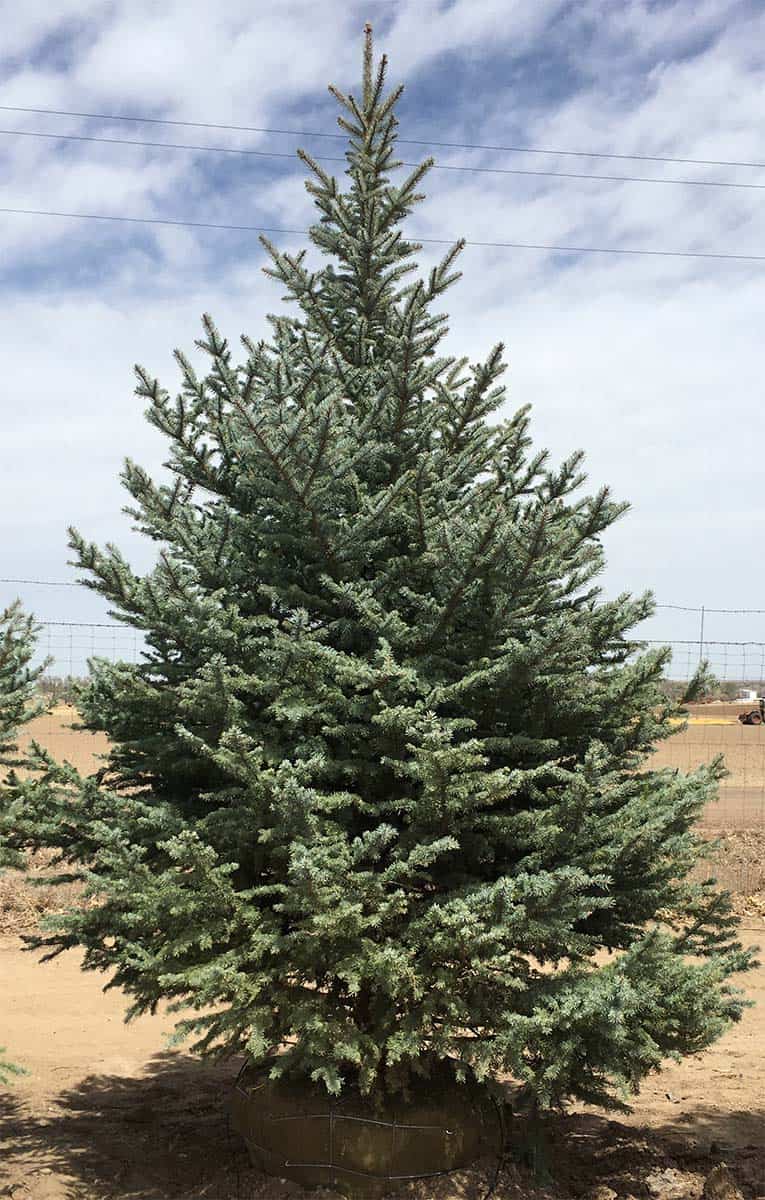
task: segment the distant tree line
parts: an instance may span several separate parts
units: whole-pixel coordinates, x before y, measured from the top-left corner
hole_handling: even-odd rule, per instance
[[[44,675],[37,682],[37,687],[43,698],[53,704],[72,704],[76,703],[77,689],[87,683],[87,677],[70,675]],[[705,684],[702,695],[698,697],[698,702],[719,701],[733,701],[743,689],[759,690],[762,688],[762,681],[757,679],[728,680],[723,681],[709,678]],[[689,685],[686,680],[664,679],[661,683],[662,692],[673,702],[680,702]]]
[[[41,695],[52,704],[75,704],[77,695],[77,689],[87,683],[87,677],[70,675],[45,675],[38,680],[37,687]],[[743,688],[760,691],[763,681],[756,679],[726,680],[708,679],[697,702],[714,701],[734,701]],[[661,688],[666,697],[674,702],[678,702],[683,698],[688,686],[687,680],[665,679],[661,682]]]
[[[698,698],[698,702],[713,701],[730,701],[735,700],[739,693],[745,689],[755,690],[759,692],[762,687],[762,681],[754,679],[730,680],[723,681],[710,679],[705,687],[702,695]],[[666,696],[674,702],[680,702],[687,688],[687,681],[670,679],[664,679],[661,684],[662,689]]]
[[[60,676],[46,674],[37,680],[37,688],[44,699],[52,704],[74,704],[76,699],[76,689],[87,681],[84,677],[70,675]]]

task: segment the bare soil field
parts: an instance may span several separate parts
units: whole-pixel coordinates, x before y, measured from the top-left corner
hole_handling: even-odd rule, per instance
[[[31,872],[44,886],[36,888],[13,871],[0,880],[0,1040],[29,1072],[0,1095],[0,1197],[24,1200],[280,1200],[305,1194],[295,1184],[269,1179],[252,1168],[241,1140],[228,1129],[228,1095],[240,1063],[205,1064],[166,1045],[174,1021],[164,1012],[124,1025],[125,997],[117,990],[103,991],[104,978],[80,971],[80,952],[70,951],[48,964],[38,963],[39,954],[25,950],[20,934],[33,928],[40,914],[61,904],[61,896],[44,884],[48,860],[39,854]],[[581,1107],[549,1121],[547,1133],[550,1178],[542,1185],[523,1163],[529,1138],[524,1117],[510,1115],[508,1148],[501,1162],[492,1155],[474,1169],[395,1193],[410,1200],[634,1200],[700,1200],[709,1171],[726,1162],[745,1200],[765,1200],[765,968],[760,967],[740,981],[755,1005],[709,1052],[666,1067],[647,1080],[630,1113],[613,1115]],[[735,889],[743,940],[765,944],[765,822],[751,821],[756,810],[740,801],[724,810],[724,799],[706,817],[710,835],[720,833],[716,871],[722,883]],[[657,753],[657,761],[687,769],[717,752],[721,739],[738,766],[737,787],[765,791],[765,730],[731,725],[693,725]],[[98,768],[106,739],[65,728],[74,718],[73,710],[61,709],[38,719],[31,734],[55,754],[87,771]],[[722,1192],[716,1200],[736,1200]],[[333,1192],[313,1193],[332,1200]]]
[[[694,717],[702,717],[708,719],[718,719],[723,718],[736,720],[739,714],[757,708],[757,702],[742,700],[732,701],[714,701],[692,704],[689,709]]]
[[[267,1178],[251,1167],[242,1143],[228,1128],[227,1115],[230,1090],[239,1062],[209,1066],[165,1046],[173,1022],[165,1013],[123,1025],[124,997],[117,991],[102,992],[103,979],[80,970],[80,954],[74,950],[43,966],[14,939],[0,939],[0,971],[3,981],[3,1037],[29,1072],[0,1097],[0,1195],[24,1200],[282,1200],[304,1194],[296,1185]],[[492,1187],[491,1200],[571,1200],[575,1197],[663,1197],[667,1200],[699,1200],[707,1173],[720,1161],[728,1164],[746,1199],[765,1196],[765,969],[760,968],[745,979],[746,991],[758,1004],[710,1050],[648,1079],[630,1114],[614,1116],[583,1108],[551,1121],[547,1131],[551,1180],[540,1188],[522,1161],[528,1136],[523,1117],[509,1117],[509,1149],[500,1165],[495,1156],[456,1176],[393,1194],[419,1200],[484,1200]]]
[[[68,762],[84,773],[93,773],[103,764],[99,757],[108,751],[107,735],[70,728],[78,722],[78,714],[73,707],[61,704],[32,721],[25,727],[19,740],[20,749],[26,749],[34,739],[59,760]]]
[[[650,761],[650,766],[671,766],[687,771],[723,753],[729,775],[720,786],[720,798],[704,815],[703,824],[716,829],[765,829],[765,726],[742,726],[735,717],[746,705],[715,703],[691,706],[688,726],[658,748]],[[60,759],[67,760],[84,772],[97,770],[108,747],[106,736],[70,728],[78,716],[73,708],[62,705],[30,723],[23,741],[25,746],[33,737]]]
[[[688,771],[722,754],[729,776],[721,782],[719,799],[705,812],[702,823],[711,827],[732,829],[765,828],[765,726],[744,726],[737,721],[736,714],[747,707],[725,704],[691,705],[688,725],[659,747],[650,760],[650,767],[670,766]]]

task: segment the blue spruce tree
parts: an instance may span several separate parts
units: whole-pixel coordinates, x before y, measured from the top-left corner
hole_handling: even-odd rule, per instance
[[[210,362],[205,375],[177,351],[182,387],[174,398],[142,366],[136,370],[149,421],[168,438],[171,483],[157,483],[130,460],[122,474],[136,526],[158,546],[156,567],[139,577],[114,545],[100,549],[72,531],[75,561],[118,618],[143,633],[149,650],[139,665],[96,660],[80,705],[86,727],[107,732],[113,746],[104,771],[87,779],[52,763],[4,809],[7,845],[53,847],[87,882],[91,903],[67,913],[43,940],[51,951],[80,944],[87,968],[108,971],[142,1014],[166,999],[197,1011],[178,1023],[200,1051],[245,1050],[256,1057],[282,1046],[275,1069],[322,1081],[334,1093],[347,1082],[393,1091],[449,1057],[482,1078],[509,1074],[543,1107],[574,1097],[609,1105],[669,1055],[696,1054],[743,1010],[729,977],[746,966],[726,897],[692,871],[704,850],[693,824],[715,790],[719,765],[687,775],[646,765],[650,750],[674,729],[660,688],[667,652],[642,652],[633,630],[652,610],[651,597],[604,599],[595,581],[604,563],[600,536],[626,509],[604,489],[583,495],[582,454],[555,466],[531,447],[527,407],[504,420],[503,348],[475,364],[443,354],[442,294],[457,281],[458,244],[422,279],[405,228],[430,161],[394,183],[397,90],[385,93],[385,59],[375,68],[368,38],[360,98],[335,93],[348,143],[344,183],[301,152],[318,215],[309,240],[322,257],[283,253],[264,239],[269,268],[293,308],[271,319],[268,341],[244,340],[239,358],[208,316],[199,346]]]
[[[20,730],[45,709],[37,690],[37,682],[47,663],[32,667],[31,663],[36,645],[37,627],[33,619],[23,612],[20,602],[16,601],[0,613],[0,812],[4,811],[18,795],[19,781],[18,771],[31,765],[31,761],[19,750],[17,742]],[[24,865],[22,857],[0,841],[0,867]],[[0,1083],[6,1083],[10,1075],[21,1073],[21,1068],[5,1059],[3,1050],[0,1046]]]

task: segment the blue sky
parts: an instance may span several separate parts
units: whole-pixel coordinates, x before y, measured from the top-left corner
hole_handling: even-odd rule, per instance
[[[407,83],[399,111],[402,138],[757,162],[765,161],[759,117],[765,72],[763,5],[721,0],[642,2],[431,0],[266,4],[128,0],[34,0],[22,7],[1,1],[0,104],[327,132],[337,129],[328,81],[350,90],[357,84],[363,21],[373,20],[379,49],[390,55],[390,81]],[[557,457],[584,446],[593,487],[606,481],[634,507],[608,538],[607,592],[652,588],[663,602],[716,607],[765,607],[762,557],[762,322],[765,264],[473,249],[462,256],[463,279],[450,295],[450,350],[477,360],[499,339],[509,347],[508,410],[531,401],[536,439]],[[140,361],[174,387],[173,346],[192,350],[202,311],[210,311],[230,338],[263,333],[265,313],[280,308],[279,288],[262,275],[263,254],[255,235],[0,214],[3,411],[0,577],[69,579],[65,525],[75,523],[88,538],[118,541],[139,569],[150,566],[152,551],[130,532],[117,477],[125,454],[157,471],[164,448],[132,395],[132,363]],[[765,210],[756,190],[463,173],[432,171],[412,230],[420,236],[765,254]],[[303,229],[312,217],[298,159],[264,158],[0,135],[2,206],[227,222]],[[327,138],[244,133],[0,111],[0,129],[195,143],[291,154],[300,144],[319,156],[342,155],[342,143]],[[730,180],[765,185],[765,170],[444,149],[434,150],[439,164]],[[18,592],[41,619],[104,620],[101,602],[83,590],[0,586],[0,604]],[[711,617],[707,637],[765,640],[765,619]],[[646,636],[695,637],[696,616],[663,609]],[[413,162],[428,148],[402,144],[402,157]],[[299,236],[282,236],[280,246],[299,246]],[[425,247],[423,269],[441,251]]]

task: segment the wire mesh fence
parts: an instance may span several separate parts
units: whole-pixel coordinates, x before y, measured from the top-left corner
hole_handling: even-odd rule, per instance
[[[690,771],[722,754],[729,773],[720,786],[719,799],[709,806],[701,821],[705,827],[728,830],[765,830],[765,724],[742,724],[738,716],[757,708],[757,698],[765,693],[765,641],[739,641],[653,638],[651,645],[668,645],[673,653],[666,672],[667,687],[677,694],[694,675],[702,658],[706,660],[714,677],[707,702],[690,705],[687,726],[657,748],[648,765]],[[96,769],[107,746],[105,736],[71,728],[77,717],[71,705],[71,681],[88,676],[88,660],[96,656],[115,661],[139,662],[144,645],[139,632],[115,623],[44,621],[38,648],[38,660],[51,659],[42,684],[54,703],[51,711],[38,719],[29,732],[45,745],[84,770]]]
[[[45,675],[52,678],[75,678],[87,676],[89,658],[100,657],[115,661],[137,662],[144,644],[138,631],[117,623],[101,623],[66,621],[40,621],[41,631],[36,650],[35,663],[51,660]]]
[[[728,774],[720,784],[718,800],[708,806],[702,817],[702,825],[718,829],[765,829],[765,725],[761,721],[759,698],[765,694],[765,641],[680,639],[666,642],[673,654],[666,672],[668,687],[678,695],[693,677],[701,661],[706,662],[711,675],[705,701],[689,705],[687,725],[657,748],[650,762],[650,766],[675,768],[687,772],[722,755]]]
[[[648,644],[652,646],[670,646],[672,657],[666,673],[668,679],[679,682],[687,682],[692,679],[702,661],[706,663],[712,678],[710,682],[711,695],[716,699],[733,701],[741,690],[752,690],[761,692],[765,684],[765,641],[696,640],[686,639],[649,639]]]
[[[109,750],[106,735],[77,728],[80,722],[74,704],[76,684],[88,677],[90,659],[103,658],[113,662],[138,662],[144,646],[140,633],[119,623],[47,620],[38,622],[41,628],[32,665],[48,664],[40,682],[40,688],[51,708],[25,727],[20,737],[22,749],[34,740],[50,751],[57,760],[70,762],[80,770],[89,773],[103,765],[102,756]]]

